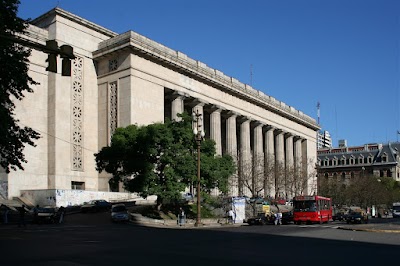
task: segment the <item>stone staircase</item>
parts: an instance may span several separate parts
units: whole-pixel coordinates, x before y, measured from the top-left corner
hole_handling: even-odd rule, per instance
[[[21,197],[13,197],[12,199],[8,199],[0,198],[0,205],[5,205],[9,207],[15,208],[16,207],[21,207],[23,203],[24,204],[29,208],[32,208],[33,206],[33,204],[29,201]]]

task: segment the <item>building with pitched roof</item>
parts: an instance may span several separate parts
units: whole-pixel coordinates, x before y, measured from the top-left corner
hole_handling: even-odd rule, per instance
[[[354,177],[370,176],[381,177],[390,177],[397,181],[400,181],[400,158],[399,154],[400,148],[400,142],[393,142],[395,143],[379,144],[366,144],[362,146],[355,146],[351,147],[343,146],[336,148],[322,148],[317,151],[317,160],[318,178],[332,178],[342,182],[343,183],[347,183]]]

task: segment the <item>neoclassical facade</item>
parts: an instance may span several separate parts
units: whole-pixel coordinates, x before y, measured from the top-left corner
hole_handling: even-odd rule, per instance
[[[223,73],[189,57],[181,52],[173,50],[132,31],[118,34],[59,8],[56,8],[32,21],[25,37],[43,45],[48,40],[56,40],[59,45],[67,44],[73,47],[76,58],[72,63],[72,76],[60,75],[61,62],[58,62],[59,73],[47,72],[46,54],[32,49],[29,75],[41,84],[34,87],[34,93],[28,94],[22,102],[18,102],[16,112],[21,124],[29,126],[41,134],[36,147],[27,146],[25,150],[28,163],[24,165],[25,170],[0,174],[4,194],[9,198],[19,196],[21,190],[76,189],[95,191],[109,191],[109,175],[105,173],[99,174],[95,168],[94,154],[108,144],[115,129],[132,124],[144,125],[156,122],[162,122],[165,118],[178,119],[177,115],[184,111],[201,113],[206,137],[215,140],[218,154],[229,154],[238,160],[238,173],[231,178],[231,195],[242,195],[250,192],[243,186],[243,177],[256,168],[246,166],[256,161],[261,174],[273,176],[265,183],[263,193],[271,196],[287,194],[289,175],[297,176],[307,186],[300,193],[313,194],[316,188],[316,135],[319,128],[315,120],[296,109]],[[271,175],[271,165],[280,166],[287,174]]]

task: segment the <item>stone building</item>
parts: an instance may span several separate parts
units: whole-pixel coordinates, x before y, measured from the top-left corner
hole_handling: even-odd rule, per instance
[[[394,143],[382,144],[368,144],[361,146],[356,146],[350,147],[344,146],[337,148],[325,148],[317,150],[318,156],[318,178],[332,179],[340,182],[344,184],[348,184],[352,178],[357,177],[369,176],[382,177],[390,177],[400,182],[400,157],[399,155],[400,145],[399,141]]]
[[[72,63],[72,76],[60,75],[61,63],[58,62],[58,73],[47,72],[47,54],[33,49],[31,54],[29,75],[41,85],[34,86],[34,93],[26,95],[22,102],[17,102],[16,114],[21,124],[31,127],[42,135],[34,147],[26,146],[25,152],[28,163],[24,165],[25,171],[15,171],[8,174],[1,172],[2,195],[9,198],[20,196],[22,191],[58,191],[62,190],[97,191],[109,191],[109,175],[105,173],[99,174],[95,168],[94,154],[109,143],[115,128],[133,124],[144,125],[156,122],[163,122],[166,117],[177,119],[177,113],[196,110],[203,114],[206,137],[215,140],[218,154],[229,154],[237,158],[241,165],[255,157],[262,158],[263,163],[280,164],[287,168],[292,167],[305,180],[307,188],[302,193],[314,193],[316,185],[315,171],[316,153],[316,132],[320,129],[315,120],[296,109],[243,83],[180,52],[173,50],[132,31],[118,34],[59,8],[55,8],[32,21],[25,38],[44,45],[47,40],[56,40],[59,46],[67,44],[73,47],[76,58]],[[243,168],[239,168],[238,174],[232,178],[231,195],[246,194],[246,189],[238,187],[237,181],[243,173]],[[265,195],[274,195],[283,192],[276,187],[279,180],[265,186]]]

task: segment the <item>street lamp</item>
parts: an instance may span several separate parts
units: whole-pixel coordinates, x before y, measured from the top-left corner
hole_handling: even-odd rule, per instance
[[[195,226],[200,226],[201,216],[200,195],[200,164],[201,166],[200,155],[201,141],[202,141],[205,135],[205,133],[202,127],[201,123],[202,119],[202,114],[198,112],[200,111],[198,110],[195,111],[197,112],[193,112],[192,115],[194,123],[193,132],[197,145],[197,215],[196,219]]]

